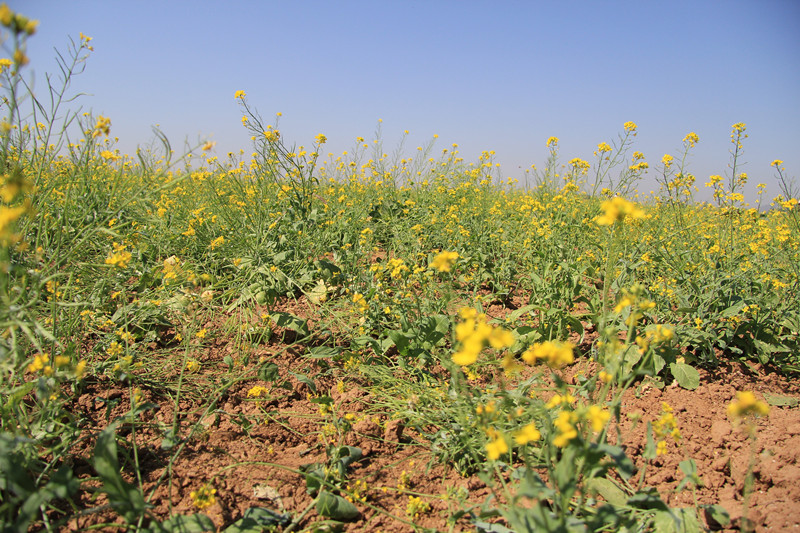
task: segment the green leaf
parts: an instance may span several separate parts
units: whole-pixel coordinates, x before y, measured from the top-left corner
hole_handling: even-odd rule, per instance
[[[319,359],[323,359],[332,358],[340,354],[340,349],[332,347],[319,346],[309,348],[308,355],[312,358]]]
[[[317,280],[317,281],[312,289],[308,291],[306,291],[306,295],[311,302],[316,305],[320,305],[327,299],[327,295],[329,291],[325,283],[321,280]]]
[[[712,521],[722,527],[727,527],[731,521],[730,516],[726,509],[720,505],[716,504],[714,505],[702,505],[701,507],[703,510],[708,521]]]
[[[606,478],[591,478],[585,481],[585,486],[592,492],[599,494],[607,502],[615,506],[624,506],[627,501],[627,496],[624,491],[622,491],[616,483]]]
[[[275,325],[297,333],[301,337],[307,337],[311,334],[308,328],[307,321],[289,313],[283,312],[276,312],[271,314],[270,318]]]
[[[266,529],[270,530],[287,525],[292,521],[289,515],[276,512],[266,508],[256,507],[251,507],[245,511],[243,517],[226,528],[222,533],[261,533]]]
[[[258,375],[261,380],[269,382],[273,382],[279,378],[279,369],[278,365],[272,362],[267,362],[262,364],[258,371]]]
[[[209,531],[215,531],[216,527],[211,519],[207,516],[203,514],[196,514],[187,516],[181,515],[176,515],[171,517],[161,524],[161,530],[172,533],[201,533]]]
[[[685,476],[679,483],[675,491],[681,491],[689,482],[697,486],[702,486],[702,481],[697,472],[697,465],[693,459],[688,459],[681,462],[679,466]]]
[[[653,529],[654,533],[692,533],[702,531],[701,527],[694,508],[674,508],[672,509],[656,511],[654,518]]]
[[[796,406],[800,403],[800,399],[779,395],[773,394],[766,392],[763,393],[764,398],[769,404],[773,406],[786,407],[792,407]]]
[[[351,521],[359,518],[361,513],[353,504],[342,497],[323,490],[317,498],[316,509],[320,515],[336,520],[343,521]]]
[[[137,518],[143,514],[147,506],[141,491],[123,480],[120,473],[120,466],[117,456],[117,447],[115,437],[115,432],[118,422],[114,422],[99,434],[94,451],[93,465],[102,482],[101,491],[106,493],[113,508],[119,513],[130,523],[134,522]]]
[[[700,377],[696,369],[685,363],[670,363],[670,370],[678,385],[687,390],[695,390],[699,385]]]
[[[669,512],[669,507],[664,503],[656,489],[652,487],[645,487],[627,500],[628,505],[637,508],[647,510],[659,510]]]
[[[307,376],[299,373],[288,372],[300,382],[307,385],[313,394],[316,394],[317,391],[316,386],[313,380]]]

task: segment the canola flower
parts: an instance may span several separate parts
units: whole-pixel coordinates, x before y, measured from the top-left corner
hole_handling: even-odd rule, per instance
[[[665,437],[670,435],[677,444],[680,441],[681,433],[672,407],[666,402],[661,402],[662,412],[659,418],[652,425],[653,431],[657,440],[656,447],[656,455],[658,456],[667,454],[667,445]]]
[[[200,510],[210,507],[216,503],[216,490],[206,483],[197,490],[190,493],[190,497],[194,506]]]
[[[557,447],[562,448],[566,446],[574,439],[578,437],[578,433],[575,425],[578,421],[578,414],[571,411],[560,411],[557,418],[553,423],[556,428],[558,433],[551,443]]]
[[[429,504],[421,499],[421,497],[413,496],[409,496],[405,512],[408,517],[414,518],[418,518],[420,514],[427,513],[431,508]]]
[[[601,206],[603,210],[603,214],[595,218],[595,224],[602,226],[608,226],[612,225],[616,222],[622,222],[629,216],[635,220],[645,218],[645,212],[635,204],[621,197],[617,196],[609,200],[604,201]]]
[[[550,367],[554,369],[569,365],[574,362],[574,345],[568,342],[552,341],[548,341],[540,343],[536,343],[522,354],[523,360],[532,365],[541,359]]]
[[[487,457],[491,460],[497,460],[502,455],[509,451],[509,446],[504,436],[494,428],[487,429],[487,434],[491,440],[486,445]]]
[[[769,406],[764,402],[756,399],[755,395],[750,391],[742,391],[736,393],[736,398],[728,405],[728,414],[735,419],[741,419],[752,415],[759,416],[766,416],[769,412]]]
[[[431,267],[441,272],[450,272],[454,263],[458,259],[459,255],[457,252],[453,252],[443,251],[436,256],[431,263]]]
[[[456,327],[456,339],[460,344],[459,350],[452,356],[452,360],[460,366],[467,366],[476,362],[481,351],[488,345],[496,349],[509,348],[513,343],[513,337],[510,332],[500,327],[493,327],[489,325],[485,314],[479,313],[473,308],[462,308],[460,312],[462,320]]]
[[[262,386],[254,386],[249,389],[247,393],[247,398],[259,398],[268,396],[270,390],[266,387]]]
[[[541,437],[541,433],[540,432],[533,423],[529,423],[521,429],[514,434],[514,439],[516,444],[521,446],[527,444],[531,442],[539,441]]]

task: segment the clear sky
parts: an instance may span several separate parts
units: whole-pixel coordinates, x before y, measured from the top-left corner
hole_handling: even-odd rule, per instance
[[[41,22],[28,47],[38,95],[44,90],[44,72],[55,72],[54,48],[62,49],[81,32],[92,37],[95,50],[72,89],[91,93],[79,100],[84,109],[110,117],[122,152],[131,153],[154,138],[150,127],[158,123],[178,151],[186,140],[214,139],[216,155],[251,148],[234,93],[244,89],[250,102],[267,119],[282,111],[281,129],[287,139],[308,145],[319,132],[330,139],[326,150],[338,153],[353,146],[357,135],[371,139],[380,118],[386,147],[391,149],[405,130],[411,131],[406,147],[411,151],[438,134],[437,151],[457,142],[466,161],[475,161],[481,150],[495,150],[503,177],[523,178],[523,168],[546,163],[546,138],[559,136],[561,157],[590,159],[599,141],[613,142],[627,120],[640,126],[635,148],[643,152],[653,168],[667,152],[677,156],[684,136],[692,130],[700,137],[689,168],[703,184],[711,174],[725,174],[729,160],[731,124],[746,122],[745,167],[753,183],[767,182],[770,194],[777,193],[771,161],[782,158],[790,176],[800,169],[800,4],[797,0],[653,1],[374,1],[179,1],[7,0],[9,7]]]

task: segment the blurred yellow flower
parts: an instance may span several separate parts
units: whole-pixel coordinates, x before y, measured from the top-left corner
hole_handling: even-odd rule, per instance
[[[196,491],[190,492],[190,497],[195,507],[200,510],[208,508],[216,503],[215,493],[218,491],[207,484],[201,487]]]
[[[750,415],[767,415],[769,412],[769,406],[764,402],[756,399],[755,395],[750,391],[736,392],[736,398],[728,405],[728,414],[734,418],[741,418]]]
[[[554,446],[561,447],[565,446],[572,440],[579,436],[576,429],[573,424],[578,421],[576,413],[568,411],[561,411],[554,423],[554,424],[558,431],[558,435],[552,440]]]
[[[643,219],[645,215],[644,211],[635,204],[621,197],[617,196],[609,200],[604,201],[601,206],[604,212],[603,214],[595,218],[595,223],[599,225],[613,225],[615,222],[624,220],[626,216],[630,216],[634,219]]]
[[[552,341],[548,341],[541,343],[537,343],[532,346],[522,354],[523,360],[530,364],[534,364],[540,359],[544,360],[546,364],[552,368],[559,368],[573,363],[574,359],[573,353],[574,345],[568,342]]]
[[[538,431],[533,423],[530,423],[522,428],[522,429],[515,433],[514,437],[517,445],[524,445],[530,442],[538,441],[541,437],[541,433]]]
[[[241,90],[237,90],[235,93],[234,98],[237,99],[244,99],[246,95],[245,91]]]
[[[509,448],[504,436],[495,429],[491,428],[487,430],[488,437],[493,440],[486,444],[487,456],[490,460],[496,460],[503,454],[508,453]]]
[[[607,411],[596,405],[591,405],[586,412],[586,419],[590,424],[593,430],[596,432],[601,432],[610,418],[610,413]]]
[[[431,267],[441,272],[450,272],[454,262],[458,259],[459,255],[457,252],[453,252],[443,251],[436,256],[431,263]]]

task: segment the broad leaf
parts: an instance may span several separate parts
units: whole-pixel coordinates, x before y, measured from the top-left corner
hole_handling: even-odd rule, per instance
[[[361,514],[359,510],[350,502],[342,497],[323,490],[317,498],[316,509],[320,515],[336,520],[343,521],[351,521],[357,519]]]
[[[687,390],[695,390],[699,385],[700,379],[698,371],[691,366],[685,363],[670,363],[670,370],[678,385]]]

